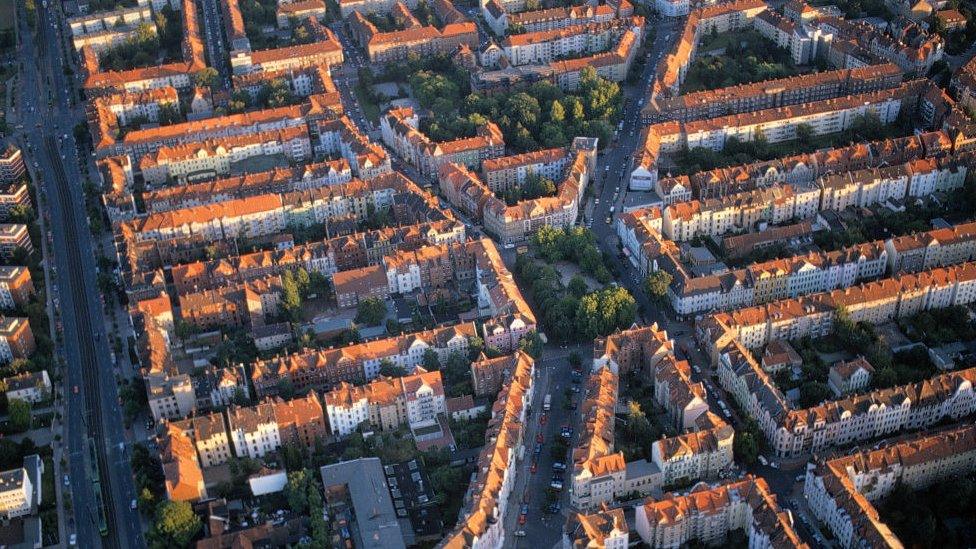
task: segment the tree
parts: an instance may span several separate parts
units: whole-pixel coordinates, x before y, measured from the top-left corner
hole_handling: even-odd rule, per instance
[[[216,69],[212,67],[207,67],[194,73],[194,81],[197,86],[210,88],[214,86],[219,76],[219,75]]]
[[[392,362],[389,358],[385,358],[380,361],[380,367],[379,374],[388,377],[402,377],[407,375],[406,370]]]
[[[422,360],[423,367],[428,371],[435,371],[440,369],[440,362],[438,354],[431,347],[425,350]]]
[[[31,406],[29,402],[21,399],[12,399],[8,405],[8,416],[11,429],[17,432],[23,432],[29,429],[31,425]]]
[[[735,433],[733,449],[736,460],[748,466],[754,464],[757,460],[759,453],[759,449],[758,442],[754,433],[750,432]]]
[[[281,277],[282,283],[282,306],[293,322],[297,322],[300,318],[301,314],[301,294],[293,272],[289,270],[285,270]]]
[[[372,297],[361,300],[357,307],[357,314],[355,318],[355,323],[364,324],[368,326],[378,326],[385,318],[387,311],[386,305],[382,299]]]
[[[673,276],[667,272],[662,270],[658,270],[651,273],[645,280],[645,289],[651,298],[659,302],[664,302],[667,296],[668,289],[673,281]]]
[[[299,514],[304,514],[308,512],[310,486],[314,486],[314,475],[310,475],[307,470],[304,469],[288,473],[287,482],[284,490],[289,506],[293,511]]]
[[[800,394],[799,403],[804,408],[813,406],[829,398],[832,393],[828,386],[823,383],[815,381],[807,381],[800,386]]]
[[[202,523],[200,519],[193,511],[189,502],[168,500],[163,502],[158,506],[154,524],[149,536],[150,547],[164,549],[168,549],[172,547],[187,547],[202,529]]]
[[[567,290],[576,298],[580,298],[587,293],[588,287],[582,276],[574,275],[570,280],[567,286]]]

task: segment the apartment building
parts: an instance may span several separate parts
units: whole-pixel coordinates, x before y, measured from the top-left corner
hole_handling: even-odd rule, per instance
[[[312,146],[307,129],[302,127],[293,127],[288,129],[244,135],[217,140],[210,140],[161,148],[142,157],[139,163],[139,170],[149,186],[160,186],[171,180],[179,181],[208,179],[218,176],[228,176],[235,164],[254,157],[271,157],[279,155],[291,162],[300,162],[312,156]]]
[[[189,89],[192,85],[192,75],[206,67],[203,42],[195,3],[191,0],[182,0],[179,4],[183,17],[182,61],[118,72],[101,70],[97,54],[91,45],[85,45],[81,48],[83,87],[91,93],[100,93],[123,89],[127,91],[144,90],[167,86],[171,86],[180,89]]]
[[[661,485],[672,486],[699,479],[706,480],[718,478],[720,473],[729,469],[733,464],[733,450],[734,428],[713,414],[706,412],[707,416],[702,416],[702,424],[711,426],[703,429],[661,439],[653,443],[651,461],[661,470]]]
[[[497,394],[508,378],[521,367],[521,362],[532,361],[531,357],[523,351],[519,350],[512,354],[507,354],[492,358],[488,358],[482,353],[476,360],[471,363],[471,375],[474,394],[479,397]]]
[[[619,508],[610,509],[606,508],[600,511],[590,514],[576,513],[571,514],[563,530],[562,548],[567,549],[587,547],[597,547],[605,549],[626,549],[630,542],[630,533],[623,509]]]
[[[267,318],[278,315],[283,292],[281,277],[276,274],[235,284],[186,293],[179,296],[180,316],[182,321],[189,325],[203,330],[218,329],[225,327],[241,327],[251,330],[266,325]]]
[[[303,397],[286,400],[276,396],[271,401],[282,444],[313,450],[318,442],[326,440],[327,432],[325,420],[325,414],[322,403],[316,393],[312,390]]]
[[[537,330],[536,317],[515,283],[514,278],[503,262],[497,248],[492,240],[483,238],[470,244],[476,256],[476,274],[478,307],[490,318],[484,322],[482,333],[485,345],[498,349],[502,352],[513,352],[518,349],[523,338]]]
[[[885,243],[889,261],[889,272],[917,272],[962,263],[976,259],[976,223],[967,223],[945,228],[937,229],[923,233],[916,233],[888,239]]]
[[[277,13],[277,23],[279,28],[289,28],[291,20],[296,19],[304,19],[309,17],[313,17],[321,21],[327,16],[327,9],[324,0],[302,0],[300,1],[289,1],[279,3]]]
[[[851,69],[832,70],[722,88],[689,93],[671,97],[655,97],[641,112],[644,123],[654,123],[667,120],[690,121],[826,100],[849,95],[894,88],[901,84],[903,74],[900,68],[890,62]],[[757,24],[764,15],[772,13],[768,10],[756,17]]]
[[[670,493],[660,500],[651,500],[636,507],[636,531],[644,543],[653,548],[676,547],[695,540],[709,545],[721,543],[731,530],[743,530],[748,537],[750,547],[769,548],[808,548],[794,529],[792,515],[781,507],[764,479],[750,475],[741,480],[732,481],[713,487],[701,483],[684,495]]]
[[[289,70],[297,70],[320,66],[334,66],[341,65],[344,61],[344,54],[341,44],[328,27],[318,25],[321,34],[316,41],[310,43],[256,51],[235,55],[232,59],[234,74],[246,74],[252,72],[271,72]]]
[[[478,456],[475,472],[463,500],[460,516],[456,526],[436,545],[440,549],[467,547],[478,549],[500,548],[506,546],[506,518],[509,512],[510,497],[515,484],[515,469],[525,451],[524,428],[528,420],[527,405],[533,398],[535,372],[533,360],[518,361],[517,368],[505,382],[492,406],[485,436],[486,442]]]
[[[507,12],[498,2],[490,1],[485,3],[482,13],[491,28],[497,36],[504,37],[509,28],[522,30],[529,33],[555,30],[577,25],[591,23],[609,22],[617,15],[613,7],[607,4],[560,7],[518,12]]]
[[[152,19],[152,11],[148,5],[137,5],[130,7],[124,7],[114,10],[76,16],[67,19],[67,23],[71,32],[72,42],[76,51],[80,51],[83,46],[91,46],[97,53],[123,43],[135,35],[139,26],[144,24],[149,25],[155,33],[155,24]]]
[[[820,101],[685,122],[669,121],[649,126],[643,130],[641,140],[643,145],[639,147],[634,159],[630,182],[631,188],[654,188],[658,175],[659,163],[667,164],[670,155],[686,148],[691,149],[698,147],[720,152],[729,138],[733,137],[743,142],[750,142],[761,135],[771,144],[796,139],[796,127],[801,124],[811,129],[814,135],[824,135],[848,129],[858,117],[870,112],[877,116],[883,125],[895,122],[902,109],[911,110],[928,86],[925,81],[915,80],[896,87]]]
[[[362,386],[356,386],[343,382],[324,395],[325,409],[332,435],[346,437],[363,425],[387,431],[395,430],[404,424],[413,429],[434,425],[438,416],[447,412],[444,389],[440,371],[428,372],[421,367],[417,367],[414,374],[397,378],[380,377]]]
[[[929,426],[945,418],[957,419],[976,411],[976,395],[971,387],[976,377],[976,369],[962,370],[937,376],[921,382],[849,396],[841,400],[831,401],[806,409],[792,409],[782,393],[741,344],[737,341],[720,354],[718,368],[720,382],[746,412],[757,421],[773,452],[779,456],[796,456],[825,450],[833,446],[854,443],[894,434],[903,430],[915,430]]]
[[[662,231],[665,236],[675,241],[687,241],[699,236],[720,236],[728,232],[739,231],[752,232],[760,223],[781,224],[797,219],[806,219],[814,216],[820,210],[821,190],[811,187],[795,187],[787,183],[779,186],[742,192],[715,199],[695,200],[673,204],[664,208],[662,215]]]
[[[568,148],[554,148],[485,160],[481,165],[483,181],[493,193],[504,192],[521,187],[529,175],[542,177],[555,181],[561,177],[568,163],[573,159]]]
[[[336,161],[329,161],[305,164],[300,167],[277,168],[267,171],[249,173],[242,175],[149,190],[142,195],[148,213],[155,213],[270,193],[285,193],[352,182],[352,173],[348,162],[343,159]]]
[[[418,168],[422,175],[433,177],[446,164],[453,163],[477,170],[485,160],[501,157],[504,153],[505,142],[500,129],[491,121],[477,129],[474,137],[458,139],[446,142],[434,142],[418,130],[420,117],[409,106],[390,109],[381,119],[380,124],[384,143],[403,159]]]
[[[504,56],[511,65],[517,66],[531,64],[547,64],[561,57],[579,57],[609,50],[627,28],[633,25],[642,29],[643,19],[638,17],[580,24],[570,25],[560,28],[508,35],[500,43]]]
[[[15,183],[24,175],[26,168],[20,148],[11,143],[5,143],[0,151],[0,184],[5,185],[9,185]]]
[[[270,395],[277,393],[279,380],[289,379],[298,392],[314,387],[325,387],[335,385],[341,382],[360,382],[373,379],[378,376],[382,364],[385,360],[410,372],[422,363],[423,356],[427,349],[435,351],[443,364],[453,352],[468,353],[469,339],[477,334],[473,323],[461,324],[361,343],[337,349],[313,350],[257,362],[253,366],[252,381],[258,396]]]
[[[166,493],[169,500],[178,501],[196,502],[208,498],[202,472],[194,445],[190,437],[176,424],[169,423],[165,425],[160,447],[160,454],[165,482]]]
[[[617,403],[619,378],[608,366],[595,370],[583,386],[583,398],[580,405],[582,420],[578,441],[571,451],[573,489],[571,493],[571,504],[579,510],[593,509],[604,503],[611,503],[614,499],[618,486],[622,485],[626,474],[626,465],[622,452],[614,452],[615,408]]]
[[[440,28],[433,26],[423,26],[412,16],[399,18],[408,22],[405,29],[382,32],[357,10],[346,19],[352,34],[367,52],[372,63],[387,63],[404,61],[411,54],[424,56],[453,53],[458,47],[464,45],[473,50],[477,48],[479,42],[476,24],[470,21],[447,0],[431,2],[431,7],[442,23]],[[409,10],[404,7],[393,11],[409,14]],[[403,6],[402,2],[394,2],[390,7]]]
[[[182,426],[191,430],[200,465],[205,468],[216,466],[225,463],[233,456],[230,437],[228,433],[226,420],[223,412],[215,412],[205,415],[197,416],[182,422]]]
[[[0,363],[6,363],[16,359],[22,359],[30,358],[36,348],[34,337],[27,318],[1,316],[0,321]]]
[[[903,273],[881,280],[793,299],[788,299],[726,313],[720,312],[710,316],[713,320],[736,335],[748,349],[759,348],[776,339],[795,339],[806,336],[819,337],[831,332],[837,308],[845,308],[854,322],[868,322],[876,324],[913,315],[925,310],[968,304],[976,300],[976,263],[962,264],[915,273]],[[711,331],[711,337],[718,337],[721,330],[706,322],[699,329],[705,340],[705,332]]]
[[[655,323],[649,326],[635,327],[614,333],[604,338],[597,338],[594,342],[593,367],[594,371],[604,367],[619,375],[624,375],[632,372],[640,374],[644,378],[650,378],[654,375],[655,369],[660,361],[674,353],[674,341],[668,338],[667,332]]]
[[[407,7],[412,10],[416,8],[417,4],[416,0],[342,0],[339,4],[341,17],[344,19],[349,17],[353,12],[365,14],[384,14],[389,12],[398,4],[403,4]]]
[[[36,510],[41,501],[42,495],[41,477],[44,471],[43,461],[36,455],[24,456],[23,467],[0,472],[0,516],[7,521],[30,514]]]
[[[18,249],[22,249],[29,253],[33,253],[34,250],[27,225],[23,224],[10,224],[2,223],[0,226],[0,257],[8,261],[12,259],[14,254]]]
[[[52,387],[50,379],[46,370],[42,370],[35,372],[26,372],[10,377],[3,379],[3,383],[6,388],[5,393],[8,402],[15,400],[21,400],[32,404],[36,404],[48,399],[51,395],[51,391]]]
[[[828,385],[837,398],[845,395],[863,390],[867,388],[875,371],[873,366],[861,355],[851,361],[840,361],[830,366],[828,377]]]
[[[920,490],[942,480],[962,477],[976,469],[976,427],[966,425],[928,435],[919,436],[876,450],[861,451],[831,459],[808,464],[804,487],[804,495],[814,516],[829,528],[840,547],[851,548],[863,546],[894,548],[903,546],[887,525],[881,521],[874,504],[887,496],[898,486],[904,486],[912,490]]]
[[[0,266],[0,309],[8,310],[25,306],[35,294],[35,290],[29,269],[22,266]]]
[[[276,450],[282,445],[281,434],[275,414],[275,405],[270,401],[265,401],[250,407],[232,405],[227,410],[228,426],[235,453],[239,457],[248,457],[254,459],[259,459],[268,453]]]

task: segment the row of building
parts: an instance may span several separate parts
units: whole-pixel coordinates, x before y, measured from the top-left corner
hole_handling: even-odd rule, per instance
[[[313,391],[303,397],[287,400],[279,398],[267,399],[253,406],[229,406],[227,410],[164,423],[160,452],[167,495],[171,500],[195,502],[208,497],[202,469],[222,465],[235,457],[258,459],[285,446],[295,446],[309,451],[325,441],[328,433],[322,403]]]
[[[452,53],[462,45],[475,49],[479,42],[477,26],[474,22],[470,21],[447,0],[433,0],[429,6],[442,24],[441,29],[431,25],[423,25],[412,14],[407,6],[401,2],[394,3],[390,9],[401,29],[387,32],[383,32],[357,10],[352,12],[347,21],[352,34],[367,53],[371,62],[378,63],[388,63],[406,60],[411,54],[423,57],[427,56]]]
[[[847,130],[858,120],[867,115],[876,116],[881,124],[891,124],[901,115],[910,115],[926,107],[923,100],[927,100],[933,84],[923,79],[902,84],[898,87],[836,98],[812,103],[806,103],[687,122],[664,122],[646,127],[642,132],[641,143],[634,159],[630,182],[631,189],[653,189],[661,171],[668,165],[671,156],[685,150],[700,148],[718,152],[723,150],[732,137],[740,142],[751,142],[761,137],[771,144],[798,139],[797,128],[802,126],[815,136],[831,134]]]
[[[506,517],[518,509],[512,506],[512,495],[519,463],[526,457],[525,427],[529,420],[529,408],[534,393],[535,365],[531,357],[521,356],[503,383],[492,406],[485,436],[485,443],[479,454],[475,469],[462,502],[461,515],[455,527],[436,546],[445,549],[493,549],[506,546],[507,536],[512,532],[506,532]]]
[[[863,208],[875,205],[892,205],[897,210],[906,199],[927,197],[933,194],[961,188],[965,183],[970,162],[968,157],[919,158],[902,164],[830,174],[817,178],[812,185],[803,186],[787,184],[730,194],[722,197],[676,203],[668,206],[662,211],[662,233],[674,241],[687,241],[700,237],[718,237],[730,233],[752,232],[764,225],[778,225],[814,217],[820,212],[831,210],[840,211],[850,207]]]
[[[785,183],[800,187],[810,187],[818,179],[831,174],[850,172],[905,163],[924,158],[936,158],[952,155],[957,146],[945,131],[936,130],[903,137],[860,143],[809,153],[803,153],[787,157],[701,171],[685,176],[671,176],[658,178],[653,187],[643,188],[637,190],[655,190],[666,205],[698,199],[722,198],[729,195]]]
[[[813,515],[830,529],[840,547],[847,549],[858,547],[889,548],[902,548],[902,544],[891,530],[881,519],[875,505],[893,492],[896,487],[920,490],[942,481],[964,477],[976,469],[976,426],[967,425],[927,435],[923,435],[872,450],[859,451],[831,459],[824,459],[808,465],[804,486],[804,496]]]
[[[632,328],[597,340],[594,348],[593,371],[584,387],[584,397],[580,407],[583,419],[580,437],[572,452],[573,489],[570,502],[581,511],[592,511],[625,495],[636,494],[660,494],[662,488],[696,480],[716,478],[731,466],[734,429],[709,410],[704,386],[691,380],[691,367],[687,361],[679,361],[674,356],[674,345],[665,332],[653,326]],[[650,459],[626,462],[622,452],[614,451],[616,412],[620,375],[635,373],[643,382],[653,386],[655,401],[665,410],[668,421],[679,434],[653,442]]]

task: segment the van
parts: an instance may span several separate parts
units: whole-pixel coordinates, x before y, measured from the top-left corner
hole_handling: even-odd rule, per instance
[[[608,213],[613,214],[615,210],[615,206],[611,206]]]
[[[768,461],[764,456],[760,455],[759,457],[758,455],[758,461],[764,466],[768,466]]]

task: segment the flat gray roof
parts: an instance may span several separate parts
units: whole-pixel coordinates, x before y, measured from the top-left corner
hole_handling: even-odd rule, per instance
[[[324,488],[339,485],[346,485],[351,498],[360,536],[364,547],[384,549],[405,549],[404,537],[394,510],[382,465],[379,458],[372,457],[342,462],[321,467],[321,472]]]

